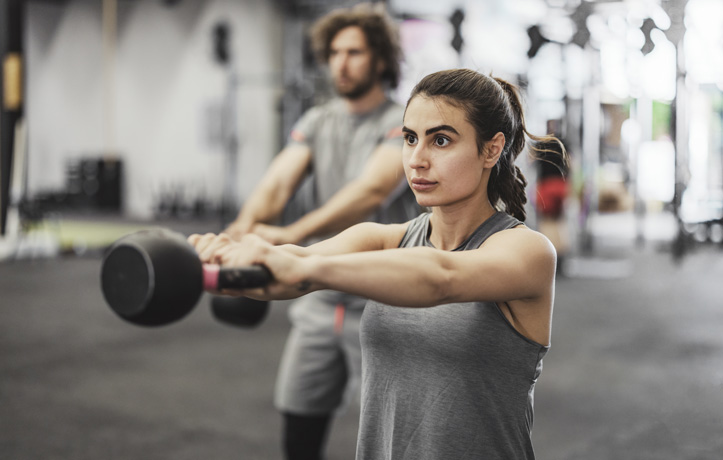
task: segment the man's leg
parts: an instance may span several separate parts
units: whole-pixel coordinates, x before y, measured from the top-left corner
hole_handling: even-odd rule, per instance
[[[284,413],[284,447],[287,460],[319,460],[323,458],[323,452],[333,414],[303,415],[288,413]],[[362,309],[358,304],[356,309],[348,309],[339,306],[335,307],[334,324],[335,334],[343,352],[346,374],[343,396],[339,404],[339,408],[345,407],[353,397],[358,397],[358,390],[361,377],[361,353],[359,341],[359,325]]]
[[[283,446],[287,460],[316,459],[322,459],[331,419],[336,409],[341,405],[347,381],[347,371],[344,357],[339,346],[339,341],[334,329],[334,317],[335,305],[329,305],[317,299],[312,294],[301,299],[291,307],[290,316],[293,326],[287,341],[281,363],[276,386],[275,404],[284,416]]]
[[[331,415],[296,415],[288,413],[283,413],[283,447],[286,460],[319,460],[323,458],[323,452],[326,440]]]

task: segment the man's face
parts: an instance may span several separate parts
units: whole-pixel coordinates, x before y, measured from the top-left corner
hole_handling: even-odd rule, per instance
[[[331,42],[328,62],[335,87],[338,93],[343,97],[354,100],[363,96],[379,82],[377,65],[372,52],[367,43],[366,37],[362,29],[357,26],[349,26],[338,32]]]

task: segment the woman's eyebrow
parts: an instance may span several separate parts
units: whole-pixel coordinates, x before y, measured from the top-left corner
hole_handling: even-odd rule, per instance
[[[430,128],[425,131],[425,135],[429,135],[441,131],[448,131],[455,134],[459,134],[458,131],[449,125],[440,125],[435,127]],[[416,135],[416,132],[409,128],[403,125],[402,132]]]
[[[455,134],[459,134],[458,131],[451,126],[449,125],[440,125],[435,127],[427,129],[425,133],[427,135],[433,134],[433,133],[441,131],[448,131]]]

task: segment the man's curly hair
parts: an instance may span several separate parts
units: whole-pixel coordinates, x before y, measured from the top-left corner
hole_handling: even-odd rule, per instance
[[[327,63],[330,55],[331,42],[339,31],[347,27],[358,26],[363,30],[370,48],[375,59],[381,60],[384,64],[384,70],[380,77],[385,82],[392,88],[397,88],[400,77],[400,62],[402,55],[397,26],[387,13],[383,4],[361,3],[349,9],[336,9],[320,19],[313,25],[310,32],[311,44],[318,60],[323,63]]]

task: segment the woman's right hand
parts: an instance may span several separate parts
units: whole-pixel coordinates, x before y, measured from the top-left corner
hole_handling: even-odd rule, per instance
[[[211,233],[207,233],[203,235],[199,234],[193,234],[188,237],[187,241],[193,246],[203,263],[215,264],[222,265],[222,254],[228,251],[228,247],[233,245],[235,241],[229,234],[225,233],[215,234]]]
[[[263,265],[270,271],[273,277],[273,281],[265,287],[224,293],[267,299],[277,299],[297,297],[310,291],[312,286],[307,280],[309,258],[297,255],[281,246],[274,246],[257,235],[251,234],[245,234],[239,241],[235,241],[227,234],[223,233],[218,235],[208,233],[204,235],[195,234],[188,237],[188,241],[197,251],[202,262],[216,264],[227,267],[240,267],[252,265]]]

